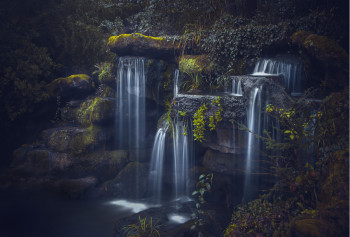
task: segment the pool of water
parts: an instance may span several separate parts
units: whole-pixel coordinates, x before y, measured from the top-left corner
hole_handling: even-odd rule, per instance
[[[115,205],[115,200],[111,199],[85,200],[71,200],[41,193],[18,192],[10,191],[12,192],[0,193],[0,236],[3,237],[39,237],[43,236],[48,237],[75,237],[79,236],[90,237],[112,237],[113,229],[116,220],[131,215],[135,213],[135,209],[129,208],[122,205]]]

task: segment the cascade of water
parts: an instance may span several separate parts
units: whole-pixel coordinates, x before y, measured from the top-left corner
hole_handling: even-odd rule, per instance
[[[116,111],[117,129],[116,134],[118,134],[118,148],[125,148],[135,150],[135,157],[136,161],[139,161],[140,153],[140,148],[144,147],[145,141],[145,133],[146,135],[145,126],[146,115],[145,102],[145,96],[146,92],[145,81],[144,58],[130,57],[121,57],[119,59],[117,71],[118,72],[116,98],[118,102]],[[139,170],[137,165],[136,175],[135,192],[137,197],[139,196],[138,191],[139,182],[138,178]]]
[[[165,140],[167,131],[169,126],[168,122],[165,122],[161,128],[159,128],[156,134],[154,143],[152,151],[151,163],[150,164],[149,185],[149,189],[153,196],[151,201],[155,204],[159,204],[161,203],[162,193],[162,187],[163,169],[163,165],[165,149]]]
[[[235,96],[242,96],[242,90],[241,83],[241,79],[237,78],[233,78],[232,81],[232,94]]]
[[[173,141],[174,163],[174,172],[175,194],[175,198],[176,200],[188,197],[188,187],[187,182],[189,179],[189,171],[191,163],[191,150],[189,147],[189,136],[184,134],[186,129],[184,122],[177,119],[174,120],[173,127]]]
[[[118,103],[116,113],[116,118],[118,121],[118,129],[117,133],[119,134],[119,147],[140,148],[145,141],[145,83],[144,62],[144,58],[120,57],[118,65],[118,78],[116,95]]]
[[[247,128],[251,131],[248,135],[247,144],[247,150],[245,174],[244,193],[244,198],[247,202],[252,199],[256,190],[256,184],[252,182],[252,166],[253,162],[257,160],[256,158],[258,154],[260,145],[259,139],[254,136],[254,134],[260,135],[261,127],[261,112],[262,106],[261,97],[262,87],[255,87],[251,92],[249,100],[249,104],[247,110]]]
[[[179,69],[176,69],[174,75],[174,88],[173,95],[174,93],[174,98],[177,97],[179,90],[178,86],[179,74]]]
[[[296,95],[301,93],[302,91],[301,79],[302,75],[302,65],[297,62],[289,62],[279,61],[268,59],[264,59],[258,61],[255,66],[254,71],[252,75],[281,75],[281,73],[284,77],[284,85],[291,93]]]

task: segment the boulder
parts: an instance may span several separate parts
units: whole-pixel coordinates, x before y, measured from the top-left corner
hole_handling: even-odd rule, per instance
[[[60,96],[67,98],[81,98],[85,97],[89,94],[94,90],[94,85],[91,78],[87,75],[83,74],[79,74],[75,75],[72,75],[68,77],[64,78],[58,78],[53,81],[46,86],[45,88],[49,95],[53,97]]]
[[[244,174],[245,166],[245,161],[244,156],[240,155],[227,154],[215,151],[208,149],[204,156],[203,161],[203,166],[209,170],[219,173],[223,174],[232,175],[242,175]]]
[[[135,198],[144,197],[148,190],[148,166],[144,164],[137,162],[132,162],[122,169],[116,177],[112,180],[106,182],[103,186],[103,190],[105,194],[114,196],[118,197],[129,198]]]
[[[117,36],[113,36],[109,38],[107,45],[112,52],[114,52],[120,56],[146,56],[151,58],[166,59],[168,60],[175,57],[179,52],[179,47],[172,41],[162,37],[157,37],[147,36],[137,33],[131,34],[122,34]]]
[[[203,146],[211,148],[211,149],[225,153],[242,154],[246,152],[246,148],[245,144],[247,132],[240,130],[236,124],[232,125],[233,124],[221,124],[212,132],[210,136],[207,136],[206,140],[203,141]]]

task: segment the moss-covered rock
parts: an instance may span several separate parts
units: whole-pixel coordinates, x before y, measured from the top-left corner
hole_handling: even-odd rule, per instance
[[[111,98],[107,98],[95,97],[94,99],[83,102],[77,112],[77,114],[79,121],[82,125],[87,126],[93,123],[96,124],[100,124],[102,123],[113,119],[115,114],[115,99]]]
[[[213,64],[208,58],[206,55],[183,55],[180,60],[179,63],[179,70],[183,73],[192,74],[199,73],[203,73],[207,74],[211,72],[213,68]]]
[[[88,152],[96,148],[102,143],[106,142],[112,135],[110,129],[103,130],[102,128],[95,125],[91,125],[91,126],[87,128],[69,127],[71,126],[56,128],[43,131],[43,137],[46,142],[46,144],[49,148],[59,152],[66,152],[74,154],[80,154]]]
[[[122,34],[117,36],[113,36],[109,38],[108,45],[111,51],[115,52],[120,56],[126,56],[124,55],[133,56],[147,56],[153,58],[157,58],[171,60],[177,55],[179,51],[179,47],[173,43],[173,42],[162,37],[157,37],[147,36],[137,33],[132,34]]]
[[[76,75],[72,75],[68,77],[64,78],[58,78],[53,81],[46,86],[45,88],[49,95],[54,97],[57,96],[61,96],[71,98],[81,98],[87,95],[93,91],[94,89],[94,85],[91,78],[88,75],[84,74],[78,74]]]

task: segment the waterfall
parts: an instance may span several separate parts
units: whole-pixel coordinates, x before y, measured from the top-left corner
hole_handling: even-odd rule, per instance
[[[260,76],[271,75],[283,75],[284,79],[284,85],[286,89],[292,93],[292,95],[300,95],[302,92],[302,79],[301,81],[302,73],[302,65],[296,60],[283,60],[279,61],[270,59],[264,59],[258,61],[255,66],[254,71],[252,75]]]
[[[140,148],[143,148],[145,143],[145,122],[146,118],[145,99],[146,90],[145,85],[145,81],[144,58],[134,57],[121,57],[118,62],[117,73],[117,82],[116,101],[117,99],[116,107],[116,125],[118,137],[118,148],[133,150],[135,150],[135,160],[139,162],[140,156]],[[137,167],[136,174],[136,181],[135,186],[137,198],[139,196],[138,192],[139,182],[138,177],[139,171]]]
[[[242,94],[241,79],[239,78],[233,78],[232,81],[232,95],[237,96],[242,96],[243,92]]]
[[[189,192],[188,187],[187,181],[189,180],[189,170],[191,165],[192,159],[192,152],[190,146],[191,138],[187,135],[183,134],[190,129],[186,129],[184,122],[177,119],[176,118],[173,124],[173,142],[174,164],[174,172],[175,194],[175,199],[177,200],[182,199],[187,197]]]
[[[176,69],[174,75],[174,92],[173,90],[174,98],[178,97],[177,96],[179,91],[178,85],[179,75],[179,69]]]
[[[244,199],[247,201],[251,200],[254,197],[257,187],[256,183],[253,181],[252,172],[253,171],[252,166],[256,159],[259,154],[260,143],[258,138],[255,137],[254,134],[260,135],[261,127],[261,119],[262,103],[261,99],[262,85],[261,87],[257,87],[252,90],[249,99],[249,104],[247,110],[247,127],[251,132],[248,133],[247,144],[246,163],[245,172],[244,195]]]
[[[162,191],[163,169],[163,165],[165,149],[165,140],[167,131],[169,126],[168,122],[165,122],[161,128],[159,128],[156,134],[154,143],[152,151],[151,163],[150,164],[149,185],[149,189],[152,195],[152,202],[155,204],[160,204],[162,199]]]
[[[145,141],[145,83],[144,62],[144,58],[120,57],[118,65],[118,76],[116,98],[118,102],[117,103],[116,118],[118,122],[118,129],[117,133],[119,134],[119,147],[138,148],[142,147],[142,146]]]

